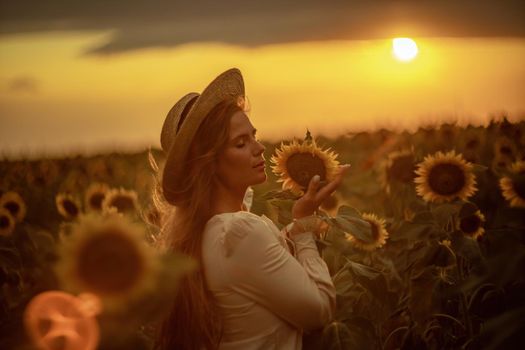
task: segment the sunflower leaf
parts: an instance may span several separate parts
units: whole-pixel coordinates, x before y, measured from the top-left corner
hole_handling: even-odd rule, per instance
[[[348,216],[357,218],[361,218],[361,216],[358,210],[349,206],[343,205],[339,207],[337,212],[337,216]]]
[[[373,297],[386,307],[394,307],[397,299],[388,289],[388,287],[385,275],[380,271],[368,266],[354,262],[349,260],[346,266],[348,270],[353,276],[357,282],[367,290],[368,290]]]
[[[489,167],[480,164],[474,163],[472,163],[472,170],[475,172],[482,172],[487,170],[488,168]]]
[[[431,212],[427,211],[423,211],[416,214],[412,220],[413,223],[418,224],[426,224],[433,223],[435,220],[434,216]]]
[[[417,240],[424,237],[429,237],[430,233],[434,229],[432,225],[416,223],[406,222],[402,222],[394,235],[390,235],[389,240],[392,241],[397,241],[405,239],[410,241]]]
[[[372,235],[372,229],[370,223],[364,220],[345,216],[344,217],[338,216],[332,220],[344,231],[352,235],[356,238],[365,242],[370,243],[374,242],[374,239]]]
[[[462,205],[462,202],[455,202],[451,203],[445,203],[437,205],[432,209],[432,212],[437,222],[446,222],[451,216],[456,215],[459,211]]]
[[[289,190],[273,190],[266,192],[260,197],[264,200],[271,200],[275,199],[284,200],[295,200],[299,198],[296,194],[293,193]]]
[[[452,246],[455,253],[468,259],[472,261],[480,261],[483,259],[477,242],[471,238],[466,236],[462,234],[455,234],[451,236]]]
[[[278,209],[278,219],[277,217],[278,222],[284,225],[285,225],[289,224],[292,220],[292,212],[293,202],[294,201],[282,199],[284,200],[271,200],[270,203]]]

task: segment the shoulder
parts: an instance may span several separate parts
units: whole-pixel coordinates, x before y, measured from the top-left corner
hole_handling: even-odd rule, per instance
[[[255,244],[260,244],[274,237],[268,234],[268,227],[266,221],[258,215],[245,211],[240,211],[233,213],[227,213],[219,216],[219,219],[222,223],[222,229],[220,235],[220,239],[223,246],[225,255],[228,256],[232,254],[240,243],[242,241],[247,241],[252,242]]]

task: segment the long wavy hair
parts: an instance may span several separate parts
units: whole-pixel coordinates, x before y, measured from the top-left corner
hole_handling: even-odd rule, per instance
[[[158,245],[163,249],[178,252],[193,257],[198,264],[198,268],[184,277],[181,281],[171,309],[158,328],[154,348],[164,350],[170,349],[200,350],[204,348],[210,350],[219,346],[223,332],[223,322],[213,296],[206,283],[202,257],[203,228],[212,215],[211,208],[213,195],[217,156],[226,147],[229,137],[231,116],[238,111],[245,111],[244,107],[239,106],[237,101],[225,100],[214,107],[201,124],[192,142],[185,165],[186,176],[181,187],[185,189],[182,202],[174,206],[166,202],[162,194],[161,180],[157,182],[153,195],[153,202],[160,215],[160,231]],[[182,113],[187,113],[189,106]]]

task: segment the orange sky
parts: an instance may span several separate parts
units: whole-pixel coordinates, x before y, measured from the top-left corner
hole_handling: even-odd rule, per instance
[[[383,127],[412,129],[431,120],[486,123],[489,114],[507,110],[513,120],[525,118],[525,39],[493,38],[415,38],[420,50],[416,59],[408,63],[399,62],[391,56],[391,39],[323,41],[267,45],[251,48],[215,43],[188,44],[170,49],[144,49],[127,53],[99,57],[81,55],[86,49],[104,40],[110,34],[106,32],[76,33],[56,33],[4,36],[0,38],[0,154],[15,156],[29,152],[56,154],[68,152],[106,150],[110,148],[135,149],[150,145],[159,146],[159,134],[165,115],[175,101],[189,91],[201,91],[214,76],[231,67],[238,67],[243,72],[247,93],[251,103],[251,118],[261,138],[273,141],[293,136],[303,136],[307,126],[313,133],[335,135],[343,132]]]

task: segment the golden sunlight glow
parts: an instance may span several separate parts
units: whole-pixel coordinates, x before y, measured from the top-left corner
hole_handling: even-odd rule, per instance
[[[414,40],[409,38],[394,38],[392,42],[392,49],[394,56],[398,59],[402,61],[410,61],[415,58],[418,53],[418,48]]]
[[[87,56],[82,54],[86,49],[108,40],[106,33],[73,34],[55,33],[9,36],[0,38],[0,155],[32,151],[36,153],[61,154],[75,149],[81,152],[96,152],[115,148],[137,150],[158,142],[159,129],[174,101],[190,91],[201,91],[217,73],[236,66],[243,72],[250,105],[250,118],[264,140],[275,142],[294,136],[303,138],[306,128],[328,136],[334,136],[349,130],[373,130],[381,127],[399,130],[404,128],[415,131],[419,125],[454,120],[462,125],[482,123],[488,124],[490,113],[505,109],[512,121],[525,117],[525,102],[522,97],[525,85],[522,73],[525,57],[525,39],[480,38],[476,39],[413,37],[423,59],[417,58],[408,63],[392,58],[392,38],[404,36],[412,31],[404,30],[383,39],[288,43],[246,48],[218,43],[195,43],[173,48],[154,48],[107,56]],[[476,64],[472,65],[472,57],[476,57]],[[18,81],[28,82],[19,86]],[[34,57],[40,58],[35,65]]]

